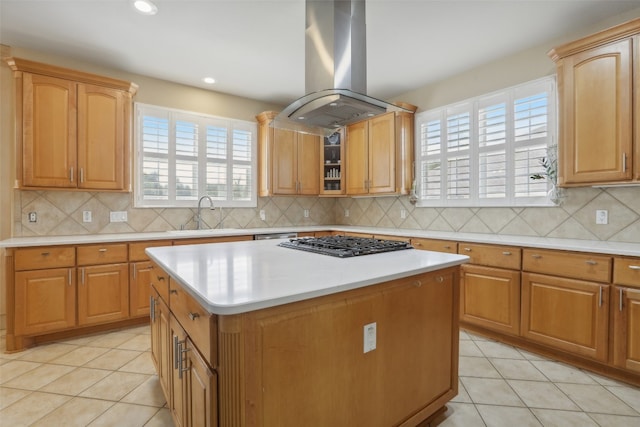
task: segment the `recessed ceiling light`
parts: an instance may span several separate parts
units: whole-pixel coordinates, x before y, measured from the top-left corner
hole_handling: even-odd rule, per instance
[[[133,0],[132,3],[136,10],[141,13],[147,15],[153,15],[157,14],[158,10],[156,5],[152,1],[148,0]]]
[[[215,83],[215,79],[211,77],[207,77],[203,78],[203,81],[208,84],[213,84]]]

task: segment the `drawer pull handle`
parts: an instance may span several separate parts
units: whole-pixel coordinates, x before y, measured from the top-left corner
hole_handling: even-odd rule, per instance
[[[107,252],[107,249],[105,248],[101,248],[100,247],[99,252]]]
[[[473,251],[472,250],[471,248],[466,247],[465,246],[464,251],[469,252]]]
[[[623,288],[620,288],[619,291],[619,311],[622,312],[623,310]]]
[[[414,243],[412,244],[419,247],[423,245],[422,244],[418,242],[416,242]]]
[[[156,318],[155,317],[155,300],[153,296],[150,296],[150,319],[152,323],[155,323]]]
[[[509,256],[513,254],[509,251],[505,251],[501,253],[504,254],[502,255]]]
[[[629,267],[628,265],[629,269],[636,270],[640,270],[640,265],[629,265]]]
[[[158,281],[163,281],[166,279],[162,276],[157,276]]]
[[[41,255],[45,257],[50,255],[50,252],[42,252]]]
[[[599,307],[601,307],[603,303],[603,288],[601,285],[599,288]]]
[[[589,260],[585,261],[586,264],[591,265],[596,265],[598,264],[597,261],[592,260]]]
[[[195,313],[189,312],[188,315],[189,319],[193,321],[194,321],[201,316],[197,313]]]
[[[445,244],[444,249],[451,249],[451,246],[450,245],[446,245]]]
[[[532,254],[531,257],[535,259],[539,259],[542,258],[542,255],[536,254]]]
[[[173,294],[177,295],[178,293],[179,292],[175,289],[171,289],[169,292],[171,293],[169,294]]]
[[[435,279],[437,283],[442,283],[444,282],[444,278],[441,276],[437,276],[436,279]]]

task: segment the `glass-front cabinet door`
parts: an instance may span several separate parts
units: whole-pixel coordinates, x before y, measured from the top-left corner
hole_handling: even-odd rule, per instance
[[[321,194],[326,195],[340,195],[344,194],[343,162],[344,156],[343,131],[339,130],[329,136],[324,137],[322,149],[321,163],[322,161]]]

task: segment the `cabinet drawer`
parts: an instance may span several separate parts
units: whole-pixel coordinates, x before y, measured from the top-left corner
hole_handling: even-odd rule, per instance
[[[229,236],[217,237],[195,238],[187,238],[173,241],[173,245],[181,245],[202,244],[215,243],[236,242],[253,240],[253,235],[241,235],[239,236]]]
[[[525,249],[523,253],[523,270],[533,272],[599,282],[610,282],[611,278],[612,262],[611,257],[572,253],[561,251],[545,250]]]
[[[458,249],[457,242],[445,240],[431,239],[415,238],[411,238],[411,244],[417,249],[433,251],[449,253],[457,253]]]
[[[149,259],[145,252],[145,248],[165,246],[170,246],[172,245],[171,241],[147,241],[143,242],[129,243],[129,261],[145,261],[149,260]]]
[[[167,273],[154,262],[150,261],[151,265],[150,280],[150,285],[153,286],[165,303],[169,305],[169,277]]]
[[[388,235],[374,235],[375,240],[376,239],[397,241],[409,243],[411,239],[409,237],[405,237]]]
[[[15,252],[15,271],[28,270],[32,270],[52,268],[71,267],[75,265],[75,247],[40,247],[36,248],[17,249]]]
[[[80,246],[77,249],[78,265],[86,265],[103,264],[127,262],[127,244],[104,244]]]
[[[613,280],[614,284],[619,284],[636,287],[640,288],[640,259],[636,258],[624,258],[618,257],[614,259]]]
[[[521,249],[517,247],[502,246],[478,244],[460,243],[458,246],[458,253],[469,256],[471,264],[483,265],[487,266],[519,270],[521,267]]]
[[[178,321],[210,365],[211,366],[216,366],[217,360],[217,316],[211,314],[202,308],[199,303],[174,282],[170,280],[170,309]]]

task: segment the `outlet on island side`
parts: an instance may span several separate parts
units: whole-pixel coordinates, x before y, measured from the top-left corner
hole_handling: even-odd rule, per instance
[[[28,221],[32,223],[38,222],[37,221],[37,213],[35,212],[29,212],[28,215]]]
[[[376,322],[365,324],[363,329],[364,333],[364,342],[363,353],[367,353],[376,349],[376,344],[377,326]]]

